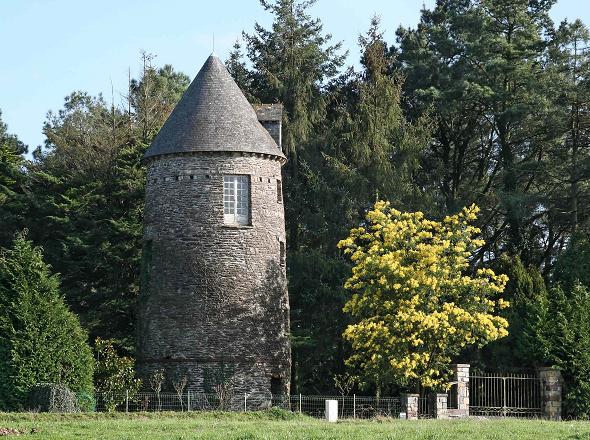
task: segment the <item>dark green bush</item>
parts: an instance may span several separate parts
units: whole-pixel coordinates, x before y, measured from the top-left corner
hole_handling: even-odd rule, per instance
[[[0,410],[16,410],[25,408],[29,391],[36,383],[61,383],[75,393],[84,392],[91,395],[94,391],[92,382],[94,361],[90,348],[87,343],[87,335],[80,325],[78,318],[68,309],[59,291],[59,281],[57,275],[51,273],[50,268],[43,260],[41,249],[34,246],[20,234],[15,240],[12,248],[0,251]]]
[[[85,412],[92,412],[96,410],[96,401],[93,394],[85,391],[80,391],[82,392],[77,393],[77,401],[80,411]]]

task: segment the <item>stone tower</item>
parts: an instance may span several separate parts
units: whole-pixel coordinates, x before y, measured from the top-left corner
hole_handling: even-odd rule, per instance
[[[145,154],[147,169],[142,267],[142,289],[139,301],[138,346],[138,371],[144,378],[156,369],[164,369],[169,389],[174,378],[188,376],[190,391],[209,392],[221,382],[229,384],[236,393],[288,394],[290,375],[289,310],[285,268],[285,232],[281,177],[281,166],[287,161],[280,147],[281,106],[261,105],[254,111],[218,57],[211,54]]]

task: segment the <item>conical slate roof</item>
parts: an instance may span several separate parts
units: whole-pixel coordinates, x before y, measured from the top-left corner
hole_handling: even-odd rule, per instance
[[[144,158],[168,154],[191,152],[244,152],[268,154],[285,158],[281,150],[266,130],[259,122],[255,112],[219,58],[213,54],[207,60],[178,103],[145,154]]]

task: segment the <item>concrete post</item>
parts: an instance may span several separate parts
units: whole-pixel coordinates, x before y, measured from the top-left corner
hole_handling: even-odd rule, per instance
[[[470,364],[455,364],[451,367],[453,368],[454,382],[456,382],[457,390],[456,397],[458,402],[451,402],[451,406],[455,408],[451,413],[456,417],[465,417],[469,416],[469,384]]]
[[[409,420],[418,420],[418,404],[419,394],[403,394],[401,397],[401,401],[402,411],[406,413],[406,418]]]
[[[338,418],[338,401],[336,400],[325,400],[325,419],[329,422],[337,422]]]
[[[431,407],[433,411],[433,417],[436,419],[445,419],[449,418],[447,406],[448,395],[445,393],[430,393],[429,396]]]
[[[547,419],[557,421],[561,420],[562,404],[562,397],[563,379],[560,371],[552,368],[541,368],[539,371],[539,375],[542,385],[542,402],[544,415]]]

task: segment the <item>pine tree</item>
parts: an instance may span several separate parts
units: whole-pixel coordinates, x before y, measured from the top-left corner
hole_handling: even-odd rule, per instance
[[[570,235],[587,222],[590,213],[585,209],[590,198],[590,57],[587,47],[590,40],[590,33],[581,21],[577,20],[572,23],[564,22],[560,25],[550,47],[551,70],[552,80],[555,84],[559,84],[559,92],[556,99],[558,119],[558,126],[562,134],[559,144],[549,152],[550,162],[547,167],[547,173],[553,188],[547,188],[548,197],[554,208],[552,220],[558,228],[563,229]],[[549,257],[545,264],[550,265]]]
[[[478,200],[484,212],[482,226],[487,245],[478,255],[481,259],[507,251],[520,256],[525,264],[539,264],[560,237],[561,231],[552,228],[553,207],[542,199],[548,192],[545,170],[549,151],[553,149],[559,137],[555,106],[556,91],[546,67],[552,27],[548,12],[554,1],[505,0],[459,1],[439,0],[433,11],[424,10],[421,22],[416,30],[399,29],[398,34],[401,45],[400,58],[408,74],[409,104],[414,110],[434,105],[439,127],[436,140],[430,153],[427,166],[434,170],[432,184],[438,186],[444,205],[443,213],[455,210],[458,200],[469,203]]]
[[[246,66],[242,50],[242,46],[239,40],[236,40],[229,55],[228,59],[225,63],[226,67],[241,90],[250,103],[256,103],[257,99],[251,92],[253,87],[252,84],[252,75]]]
[[[252,64],[252,93],[260,102],[271,103],[280,102],[283,106],[283,122],[282,147],[289,161],[283,169],[285,175],[284,184],[288,240],[287,245],[292,251],[300,247],[300,196],[302,183],[299,174],[300,168],[305,166],[300,154],[307,144],[314,141],[314,135],[320,131],[325,115],[325,103],[322,92],[325,83],[335,76],[345,57],[339,54],[341,43],[330,45],[331,35],[323,33],[323,27],[319,19],[312,19],[307,13],[316,0],[261,0],[262,7],[273,15],[273,23],[271,29],[267,29],[256,22],[253,34],[243,34],[247,44],[248,57]]]

